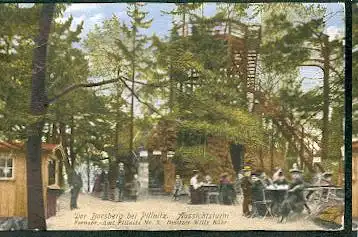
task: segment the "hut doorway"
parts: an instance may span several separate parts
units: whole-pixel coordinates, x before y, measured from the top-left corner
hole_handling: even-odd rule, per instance
[[[154,156],[149,158],[149,192],[154,195],[156,194],[160,194],[163,192],[164,182],[164,167],[163,163],[160,158]]]
[[[245,150],[244,149],[244,145],[240,144],[231,144],[230,147],[230,155],[232,164],[235,172],[237,173],[242,169],[244,157]]]

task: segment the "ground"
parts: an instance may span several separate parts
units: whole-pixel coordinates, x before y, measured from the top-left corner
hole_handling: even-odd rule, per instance
[[[58,210],[56,216],[52,217],[47,220],[47,224],[48,230],[129,230],[127,229],[140,230],[202,230],[320,230],[321,228],[316,225],[304,214],[290,220],[284,224],[278,223],[276,218],[268,217],[264,219],[253,218],[253,219],[242,216],[242,211],[241,202],[233,206],[227,206],[215,204],[201,205],[188,205],[185,200],[175,202],[169,197],[150,197],[147,199],[140,199],[136,202],[120,202],[104,201],[91,195],[85,194],[80,194],[78,202],[79,209],[71,211],[69,207],[69,195],[67,192],[58,199]]]

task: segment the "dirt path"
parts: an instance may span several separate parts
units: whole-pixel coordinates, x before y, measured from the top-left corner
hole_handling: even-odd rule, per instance
[[[166,197],[155,197],[145,200],[140,200],[136,202],[117,202],[105,201],[87,194],[80,194],[79,201],[79,209],[71,211],[69,208],[69,194],[64,194],[59,199],[59,209],[56,216],[52,217],[47,220],[48,230],[130,230],[187,230],[191,229],[200,230],[318,230],[322,229],[303,216],[301,216],[284,224],[277,223],[277,219],[269,217],[264,219],[254,218],[246,218],[242,216],[242,209],[240,204],[233,206],[227,206],[215,204],[205,205],[189,205],[184,201],[175,202]]]

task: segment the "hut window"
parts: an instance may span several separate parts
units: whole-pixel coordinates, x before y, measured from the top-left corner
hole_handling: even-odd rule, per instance
[[[49,160],[48,163],[48,185],[51,185],[56,184],[56,161],[54,160]]]
[[[14,161],[12,156],[3,154],[1,155],[0,156],[0,180],[4,180],[13,179],[14,175]]]

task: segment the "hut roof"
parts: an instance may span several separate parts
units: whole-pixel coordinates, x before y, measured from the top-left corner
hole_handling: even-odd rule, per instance
[[[25,143],[21,142],[10,142],[0,141],[0,151],[15,150],[24,150],[25,148]],[[62,145],[58,144],[52,144],[42,143],[42,151],[48,152],[52,152],[60,146]]]

